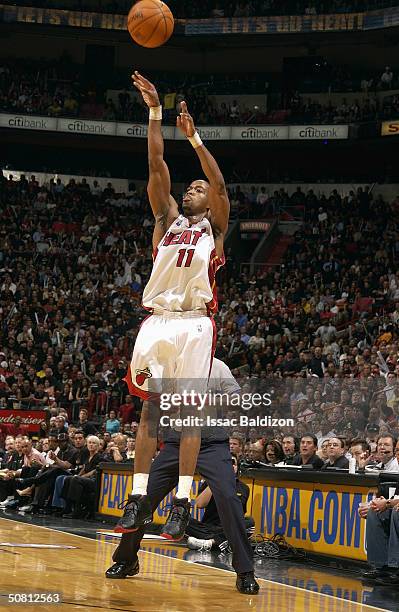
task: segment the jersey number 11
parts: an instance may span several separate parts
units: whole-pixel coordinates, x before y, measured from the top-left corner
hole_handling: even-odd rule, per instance
[[[178,257],[176,265],[176,267],[182,267],[184,261],[184,267],[190,267],[193,257],[195,249],[180,249],[178,252]]]

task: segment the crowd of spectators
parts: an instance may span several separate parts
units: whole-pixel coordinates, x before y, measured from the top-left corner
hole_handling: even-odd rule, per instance
[[[243,92],[241,75],[202,75],[149,74],[163,95],[165,123],[174,124],[180,101],[186,100],[199,125],[261,124],[308,122],[324,124],[377,120],[399,116],[399,97],[395,94],[385,96],[381,102],[376,92],[381,89],[386,90],[393,89],[397,84],[397,72],[387,65],[376,78],[359,78],[357,84],[346,70],[332,70],[311,78],[302,89],[310,91],[359,91],[359,98],[348,101],[344,96],[338,105],[325,98],[312,99],[285,84],[283,93],[273,93],[274,87],[260,74],[254,74],[251,78],[245,77],[245,94],[265,94],[264,103],[253,104],[238,95]],[[98,80],[93,80],[93,76],[69,60],[66,55],[56,62],[5,61],[0,68],[0,111],[58,117],[76,117],[112,121],[147,122],[147,109],[132,90],[125,74],[119,79],[114,75],[108,82],[104,75]],[[228,102],[218,101],[215,95],[224,93],[237,94],[237,98]],[[116,88],[116,96],[109,93],[112,88]],[[266,110],[266,93],[269,97]]]
[[[335,188],[330,194],[303,193],[300,187],[290,196],[284,189],[269,195],[264,189],[234,187],[229,192],[236,216],[267,216],[288,205],[302,210],[304,223],[292,239],[281,265],[260,267],[254,275],[241,266],[237,253],[227,249],[227,263],[219,278],[219,313],[216,318],[218,333],[215,355],[227,363],[245,393],[267,388],[274,398],[267,412],[276,424],[237,427],[236,434],[257,447],[246,449],[249,459],[257,449],[266,463],[281,459],[278,445],[285,435],[316,435],[319,446],[329,438],[360,439],[372,446],[380,435],[399,434],[399,350],[398,329],[399,315],[398,230],[399,197],[389,203],[367,186],[341,196]],[[98,436],[93,445],[114,460],[124,460],[125,451],[134,449],[134,436],[140,416],[140,402],[128,395],[125,376],[140,321],[145,315],[140,306],[141,291],[150,274],[152,221],[145,195],[131,185],[129,194],[116,194],[111,182],[102,189],[96,180],[90,188],[85,179],[64,184],[60,179],[41,186],[34,176],[17,181],[3,177],[0,183],[1,226],[0,231],[0,409],[18,410],[17,417],[27,409],[43,409],[49,418],[37,434],[39,452],[44,440],[65,435],[74,441],[75,427],[86,436]],[[19,420],[1,425],[3,446],[8,435],[26,440],[27,427]],[[68,481],[64,488],[59,483],[57,491],[75,503],[75,515],[89,512],[79,506],[83,490],[74,486],[68,498]],[[85,478],[94,468],[79,462],[79,476]],[[253,408],[249,417],[263,416],[264,408]],[[33,467],[28,459],[11,471]],[[294,418],[294,425],[285,426],[280,419]],[[30,481],[16,484],[29,489]]]
[[[177,18],[200,18],[245,17],[275,15],[300,15],[362,12],[396,5],[394,0],[254,0],[209,0],[199,3],[194,3],[187,0],[170,0],[168,4]],[[25,5],[29,6],[98,12],[105,12],[115,14],[121,14],[128,13],[132,4],[131,0],[79,0],[25,0]],[[15,5],[15,0],[4,0],[5,4]]]

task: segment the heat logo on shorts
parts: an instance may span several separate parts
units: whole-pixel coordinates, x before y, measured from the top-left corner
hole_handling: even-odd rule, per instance
[[[138,386],[142,386],[146,380],[152,377],[152,373],[151,373],[149,368],[148,367],[143,370],[136,369],[136,383]]]

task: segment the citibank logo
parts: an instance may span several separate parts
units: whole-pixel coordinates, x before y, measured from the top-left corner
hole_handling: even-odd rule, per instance
[[[40,119],[32,117],[33,118],[22,116],[16,116],[8,119],[8,126],[13,127],[31,129],[40,129],[44,130],[49,129],[47,124],[47,120],[40,118]]]
[[[210,128],[206,129],[198,127],[197,130],[201,138],[208,139],[218,140],[222,139],[222,132],[220,128]]]
[[[339,138],[339,133],[337,129],[333,127],[329,128],[318,128],[310,126],[298,131],[299,138],[308,139],[331,138]]]
[[[143,125],[134,125],[128,128],[127,128],[126,132],[129,136],[142,137],[147,137],[148,130],[147,126]]]
[[[280,139],[284,138],[281,133],[281,129],[277,127],[269,128],[256,128],[252,127],[241,131],[240,133],[241,139],[262,140],[273,140]]]
[[[100,123],[89,123],[82,121],[79,120],[68,123],[67,128],[70,132],[104,134],[106,133],[106,126]]]

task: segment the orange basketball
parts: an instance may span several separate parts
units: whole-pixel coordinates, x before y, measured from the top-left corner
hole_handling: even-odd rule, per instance
[[[169,39],[173,32],[174,26],[174,20],[173,15],[168,6],[160,0],[141,0],[133,5],[129,13],[127,23],[128,30],[131,36],[136,43],[144,47],[153,48],[161,46]]]

